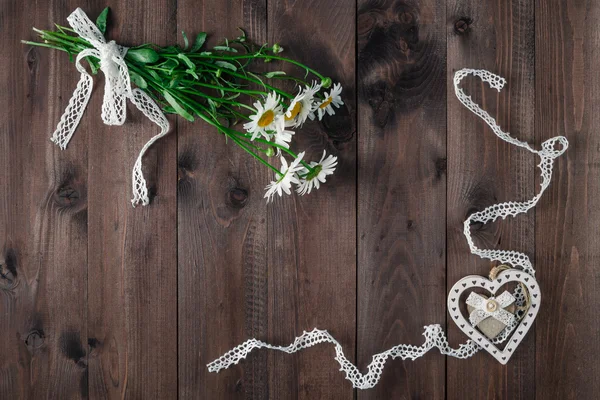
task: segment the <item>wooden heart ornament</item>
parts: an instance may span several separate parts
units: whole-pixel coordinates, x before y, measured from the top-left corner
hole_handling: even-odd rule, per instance
[[[502,364],[506,364],[532,325],[540,308],[541,300],[541,293],[537,282],[534,277],[520,270],[514,269],[509,269],[500,272],[494,280],[475,275],[465,277],[460,280],[451,288],[448,298],[448,309],[452,318],[459,328],[471,339],[494,357]],[[501,291],[502,287],[511,282],[523,284],[529,293],[530,306],[517,326],[505,340],[506,344],[502,351],[477,328],[470,323],[468,319],[464,316],[460,306],[463,293],[477,289],[489,292],[488,301],[486,309],[491,312],[497,308],[496,293]]]

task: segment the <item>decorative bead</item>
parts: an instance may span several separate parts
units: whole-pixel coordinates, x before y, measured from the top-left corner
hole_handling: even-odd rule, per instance
[[[498,307],[498,305],[496,301],[494,300],[488,300],[486,305],[486,309],[490,312],[495,312]]]

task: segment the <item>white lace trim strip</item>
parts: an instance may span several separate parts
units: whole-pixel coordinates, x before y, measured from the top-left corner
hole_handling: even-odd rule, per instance
[[[170,126],[168,121],[159,107],[146,93],[139,89],[131,89],[129,71],[124,59],[128,49],[111,41],[107,43],[104,37],[97,27],[90,20],[83,10],[77,8],[68,18],[68,22],[78,35],[92,44],[95,48],[84,50],[77,55],[76,66],[81,75],[80,80],[50,140],[55,143],[62,149],[66,148],[78,125],[88,104],[93,87],[93,79],[81,64],[81,60],[85,57],[94,57],[100,60],[100,68],[105,75],[105,88],[101,115],[103,122],[107,125],[123,125],[126,119],[126,109],[125,100],[129,99],[146,117],[160,127],[160,133],[151,138],[143,147],[134,165],[132,175],[133,198],[131,202],[134,206],[139,203],[145,205],[149,204],[148,190],[142,171],[142,158],[149,147],[156,141],[167,134]]]
[[[553,160],[565,152],[568,146],[567,138],[560,136],[544,141],[541,150],[534,150],[528,143],[520,141],[503,132],[492,117],[475,103],[459,86],[462,79],[469,75],[477,76],[499,92],[507,81],[503,78],[484,70],[464,69],[457,72],[454,77],[455,92],[460,102],[486,122],[497,136],[503,140],[532,152],[540,157],[539,166],[542,178],[540,191],[531,199],[523,202],[510,202],[495,204],[469,216],[464,223],[464,233],[472,253],[482,258],[498,261],[523,270],[534,276],[535,271],[527,255],[514,251],[477,248],[471,236],[470,227],[472,222],[488,223],[497,219],[524,213],[536,205],[541,196],[551,182]],[[441,354],[462,359],[470,357],[481,348],[470,339],[455,350],[449,346],[445,333],[439,324],[424,327],[425,342],[420,346],[401,344],[374,356],[365,374],[361,373],[356,366],[345,357],[342,347],[338,341],[326,331],[317,329],[301,334],[290,346],[274,346],[255,339],[251,339],[234,348],[209,364],[208,368],[210,372],[218,372],[240,362],[251,352],[256,349],[270,349],[285,352],[290,354],[320,343],[332,343],[336,350],[336,359],[345,375],[355,388],[366,389],[374,387],[379,381],[385,363],[388,358],[415,359],[422,356],[433,348],[438,348]],[[505,341],[518,323],[517,319],[513,318],[510,324],[491,342],[498,343]],[[524,304],[525,297],[519,285],[515,290],[514,296],[518,305]],[[560,149],[555,148],[556,143],[560,145]]]

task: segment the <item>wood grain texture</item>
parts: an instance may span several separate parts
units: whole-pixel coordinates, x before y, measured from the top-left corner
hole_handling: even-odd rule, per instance
[[[223,0],[131,0],[109,4],[105,1],[0,1],[0,79],[4,84],[0,99],[0,331],[0,399],[172,399],[407,399],[594,399],[600,390],[600,321],[596,312],[600,307],[600,145],[599,4],[592,1],[358,0]],[[281,43],[284,52],[342,83],[345,107],[321,123],[312,121],[296,132],[297,147],[313,161],[324,149],[340,158],[338,170],[319,191],[308,196],[279,198],[266,206],[262,191],[272,174],[200,120],[193,123],[170,117],[172,132],[153,146],[143,161],[153,203],[148,207],[130,208],[131,169],[141,147],[159,129],[129,104],[126,124],[112,128],[101,123],[103,74],[94,77],[96,90],[68,149],[62,152],[49,140],[80,76],[63,52],[21,45],[19,39],[35,39],[31,27],[50,28],[54,22],[65,24],[67,15],[79,5],[93,18],[108,4],[112,9],[107,36],[125,45],[182,43],[181,29],[192,37],[201,30],[211,34],[210,45],[237,34],[241,26],[255,42]],[[334,348],[324,344],[294,355],[260,350],[229,370],[209,374],[206,364],[251,336],[280,345],[315,327],[329,330],[364,373],[372,355],[399,343],[422,344],[422,325],[446,322],[453,347],[467,340],[446,316],[446,290],[465,274],[488,274],[490,263],[470,254],[461,227],[467,215],[496,202],[530,198],[539,187],[537,158],[499,140],[487,126],[457,101],[452,84],[453,73],[462,67],[485,68],[508,79],[500,95],[470,77],[462,85],[512,135],[540,146],[547,138],[565,134],[571,147],[557,162],[553,181],[534,213],[473,228],[476,242],[485,246],[523,251],[533,257],[544,300],[535,325],[507,366],[500,366],[483,352],[468,360],[446,359],[434,351],[418,361],[388,361],[379,385],[370,391],[354,390],[336,364]],[[273,62],[260,67],[302,73]]]
[[[143,160],[144,173],[151,193],[151,206],[131,208],[131,171],[133,163],[144,143],[158,132],[158,128],[128,102],[128,120],[122,127],[109,127],[100,123],[101,91],[96,91],[84,119],[91,121],[89,133],[89,182],[89,251],[88,310],[90,358],[90,398],[152,398],[169,399],[177,397],[177,329],[176,176],[176,127],[173,123],[171,133],[152,147]],[[175,0],[154,1],[150,9],[144,1],[127,1],[112,5],[108,36],[119,43],[135,45],[148,42],[166,45],[176,40]],[[84,7],[93,20],[105,3]],[[85,132],[80,127],[74,138]]]
[[[52,131],[70,94],[67,62],[63,63],[59,54],[41,51],[20,44],[20,38],[32,38],[31,25],[47,26],[54,18],[64,18],[54,1],[35,8],[33,2],[3,5],[2,12],[2,76],[6,91],[2,96],[2,178],[0,235],[2,242],[0,263],[0,398],[79,398],[87,394],[86,305],[81,299],[86,299],[87,249],[87,140],[84,134],[69,153],[62,152],[48,140],[48,133]]]
[[[306,151],[306,160],[319,161],[323,149],[339,158],[337,170],[318,191],[304,197],[294,196],[275,200],[268,208],[268,239],[267,243],[269,306],[268,340],[277,343],[289,343],[298,335],[315,327],[325,328],[340,341],[348,358],[354,359],[355,332],[356,264],[355,250],[356,234],[355,216],[356,208],[355,183],[356,179],[355,100],[355,1],[339,0],[325,2],[314,0],[292,2],[269,1],[268,28],[270,43],[280,43],[285,49],[284,55],[301,60],[343,86],[342,94],[345,105],[333,116],[325,117],[322,122],[308,122],[300,129],[296,129],[295,141],[296,151]],[[353,388],[345,381],[337,363],[333,346],[328,345],[310,349],[292,356],[282,353],[269,353],[269,397],[275,399],[313,399],[317,398],[346,399],[353,397]],[[270,69],[282,68],[300,75],[304,72],[275,63]]]
[[[446,136],[446,41],[444,25],[446,9],[443,1],[410,2],[394,1],[375,2],[366,0],[359,3],[358,20],[359,137],[358,206],[358,366],[365,371],[373,356],[400,343],[422,344],[423,325],[445,321],[445,288]],[[395,398],[444,398],[445,363],[444,358],[431,355],[416,361],[388,360],[380,385],[373,390],[359,392],[358,399]]]
[[[178,163],[179,355],[179,393],[181,399],[256,399],[265,398],[268,394],[266,353],[257,353],[240,365],[217,374],[209,373],[206,365],[234,346],[251,337],[266,337],[268,323],[266,237],[267,233],[266,208],[262,189],[268,181],[265,168],[203,121],[199,120],[192,124],[182,121],[179,125]],[[220,44],[225,37],[235,37],[239,35],[238,27],[244,27],[250,39],[258,43],[266,42],[266,3],[261,0],[233,0],[220,2],[178,1],[178,29],[194,35],[204,30],[211,35],[209,46]]]
[[[488,275],[491,266],[490,262],[471,255],[462,231],[464,218],[494,203],[515,200],[525,200],[532,197],[536,188],[534,179],[536,160],[533,155],[497,138],[485,123],[469,111],[455,97],[452,78],[455,71],[462,68],[479,68],[489,70],[507,79],[507,85],[500,94],[474,78],[466,78],[461,85],[469,95],[495,118],[503,129],[521,140],[533,142],[534,132],[534,8],[532,4],[518,1],[501,2],[460,0],[449,2],[448,9],[448,212],[447,228],[448,240],[447,281],[448,288],[465,275],[473,274]],[[535,351],[534,334],[529,333],[506,367],[496,363],[483,350],[469,360],[447,359],[447,399],[517,398],[530,399],[535,393],[534,367]],[[523,251],[532,258],[534,254],[534,213],[472,227],[473,237],[480,246]],[[465,337],[451,321],[449,331],[450,344],[456,345],[465,341]]]
[[[597,398],[600,391],[600,319],[596,310],[600,309],[600,222],[600,116],[598,109],[600,102],[600,76],[598,69],[600,58],[598,37],[600,33],[600,4],[591,1],[563,2],[539,0],[536,4],[536,105],[535,125],[536,138],[539,143],[557,135],[565,135],[570,143],[568,151],[558,160],[552,184],[536,212],[536,256],[539,280],[543,290],[544,302],[536,323],[536,398],[586,399]]]

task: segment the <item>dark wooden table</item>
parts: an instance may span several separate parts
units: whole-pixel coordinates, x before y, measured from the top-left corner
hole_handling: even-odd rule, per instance
[[[512,399],[594,399],[600,392],[600,73],[600,3],[592,1],[380,1],[168,0],[123,2],[2,0],[0,15],[1,144],[0,167],[0,399],[126,398],[131,399],[327,398]],[[203,123],[171,118],[173,129],[145,158],[145,171],[154,199],[149,207],[130,206],[130,170],[141,146],[158,129],[132,108],[123,127],[108,127],[101,123],[102,77],[69,148],[62,152],[48,140],[79,78],[65,53],[21,45],[19,39],[33,39],[32,27],[49,28],[80,5],[93,18],[107,5],[113,6],[108,36],[123,44],[182,42],[180,32],[209,31],[215,41],[244,27],[255,42],[281,42],[287,53],[342,82],[346,107],[322,123],[310,123],[298,134],[301,145],[315,156],[324,148],[340,157],[338,172],[319,192],[302,198],[287,197],[266,205],[262,193],[271,173]],[[544,299],[536,324],[507,366],[501,366],[484,352],[466,361],[443,357],[435,350],[415,362],[389,361],[376,389],[356,392],[338,369],[332,345],[321,345],[294,355],[262,351],[220,374],[209,373],[205,364],[250,337],[285,345],[305,329],[326,328],[341,342],[348,357],[364,369],[374,354],[399,343],[423,343],[422,326],[438,322],[448,329],[452,346],[466,340],[446,315],[447,288],[466,274],[487,274],[491,264],[470,254],[461,231],[464,217],[495,202],[530,198],[540,186],[535,156],[498,140],[488,127],[456,101],[452,86],[453,72],[463,67],[484,68],[508,78],[508,87],[499,95],[472,79],[464,85],[512,135],[536,144],[556,135],[566,135],[572,146],[557,162],[552,185],[533,213],[474,228],[476,240],[488,246],[525,251],[534,259]]]

